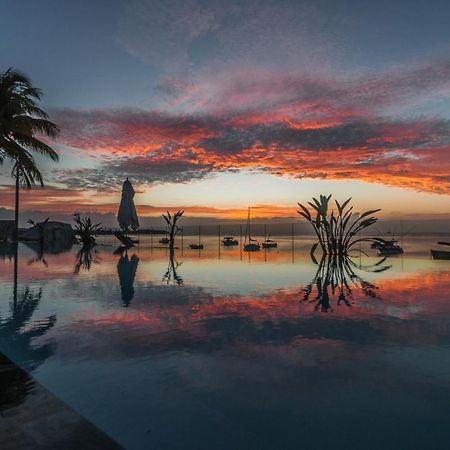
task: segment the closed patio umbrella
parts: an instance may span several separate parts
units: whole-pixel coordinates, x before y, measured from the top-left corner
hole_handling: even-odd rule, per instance
[[[120,228],[126,232],[131,228],[135,232],[139,227],[139,221],[137,215],[135,206],[134,201],[135,192],[131,183],[127,178],[123,184],[122,195],[117,218],[119,223]]]

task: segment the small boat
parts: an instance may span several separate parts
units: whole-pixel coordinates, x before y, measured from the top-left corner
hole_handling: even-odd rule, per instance
[[[265,248],[276,248],[278,245],[278,243],[272,240],[268,239],[262,243],[262,247]]]
[[[433,259],[440,260],[450,260],[450,251],[440,250],[431,250],[431,254]],[[438,242],[439,245],[443,245],[450,246],[450,243],[444,242]]]
[[[221,240],[223,246],[234,246],[239,244],[238,240],[237,240],[232,236],[227,236],[223,238],[222,241]]]
[[[198,232],[198,243],[193,244],[189,244],[189,248],[195,250],[200,250],[204,248],[203,244],[201,242],[201,229],[199,225]]]
[[[262,244],[262,247],[266,249],[269,248],[276,248],[278,245],[279,244],[275,241],[270,239],[270,232],[266,239]]]
[[[249,244],[244,244],[243,250],[247,252],[260,251],[261,247],[259,243],[247,243]]]
[[[450,251],[436,250],[431,250],[432,258],[436,260],[450,260]]]
[[[163,238],[159,240],[159,243],[164,244],[168,244],[170,243],[170,239],[166,237],[167,238]]]
[[[381,238],[373,238],[374,240],[375,241],[371,243],[371,248],[379,249],[380,248],[397,246],[398,240],[394,239],[390,240],[386,240]]]
[[[248,207],[248,216],[246,229],[245,242],[243,248],[244,251],[249,252],[259,251],[261,249],[261,245],[254,239],[251,238],[250,221],[250,207]],[[247,239],[248,237],[248,241],[247,243]]]
[[[190,244],[189,247],[191,249],[195,249],[199,250],[204,248],[203,244]]]
[[[386,246],[378,248],[378,255],[383,256],[402,254],[404,252],[402,248],[398,245],[389,245],[391,246]]]

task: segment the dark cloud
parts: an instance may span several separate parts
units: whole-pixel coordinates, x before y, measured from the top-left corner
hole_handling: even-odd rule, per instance
[[[447,176],[450,170],[447,153],[450,148],[450,121],[437,118],[399,118],[375,113],[405,102],[416,102],[425,95],[436,95],[450,86],[450,60],[444,59],[418,67],[404,67],[393,72],[346,82],[278,73],[261,73],[252,79],[238,74],[222,84],[215,82],[203,88],[171,79],[159,88],[170,94],[187,98],[192,94],[203,112],[188,114],[132,109],[79,111],[71,110],[54,111],[53,117],[62,129],[60,144],[85,151],[86,155],[97,159],[96,168],[59,171],[54,174],[55,179],[75,188],[112,187],[127,175],[144,184],[172,182],[182,183],[225,171],[258,170],[282,176],[303,177],[351,178],[441,193],[449,192]]]

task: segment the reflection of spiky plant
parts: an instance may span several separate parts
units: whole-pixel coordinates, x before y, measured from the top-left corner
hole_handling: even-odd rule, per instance
[[[83,245],[87,246],[91,246],[95,245],[95,238],[102,229],[99,223],[94,224],[89,217],[85,218],[81,218],[80,213],[74,213],[75,230],[75,234],[78,234]]]
[[[181,276],[177,273],[178,266],[182,263],[179,263],[176,261],[173,249],[170,249],[170,254],[168,267],[166,272],[164,276],[163,277],[163,281],[167,281],[166,282],[168,285],[172,280],[176,282],[177,285],[183,284],[183,280]]]
[[[318,242],[314,244],[311,250],[312,255],[318,246],[321,247],[323,254],[340,255],[347,255],[355,244],[364,241],[371,241],[370,238],[357,239],[355,236],[364,229],[374,224],[378,219],[374,217],[367,217],[381,210],[379,209],[367,211],[358,216],[355,221],[351,219],[355,217],[352,206],[345,210],[351,199],[345,201],[342,205],[336,200],[337,213],[333,210],[329,215],[329,203],[331,196],[326,197],[321,194],[319,202],[316,198],[312,198],[314,203],[307,202],[315,212],[315,216],[312,216],[309,210],[303,205],[299,203],[298,204],[302,210],[296,211],[311,224],[318,238]]]
[[[93,263],[96,264],[100,264],[101,260],[99,256],[97,251],[90,246],[83,245],[81,249],[78,252],[76,256],[76,262],[74,272],[75,274],[79,274],[81,268],[86,271],[89,271]]]
[[[352,259],[346,256],[332,255],[324,255],[318,265],[318,269],[314,278],[303,290],[303,302],[315,302],[315,309],[320,310],[325,312],[331,309],[330,298],[337,296],[337,305],[344,304],[350,307],[354,299],[353,293],[354,289],[358,289],[366,296],[374,298],[378,298],[375,285],[366,281],[355,273],[354,268],[371,272],[382,272],[392,267],[383,264],[387,258],[380,259],[376,264],[368,266],[357,265]],[[315,296],[312,298],[313,293],[315,289]]]

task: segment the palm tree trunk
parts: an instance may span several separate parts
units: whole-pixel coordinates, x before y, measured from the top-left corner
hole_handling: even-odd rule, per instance
[[[20,190],[19,169],[17,165],[16,170],[16,184],[15,189],[16,187],[15,198],[15,224],[14,239],[17,243],[19,235],[19,192]]]

